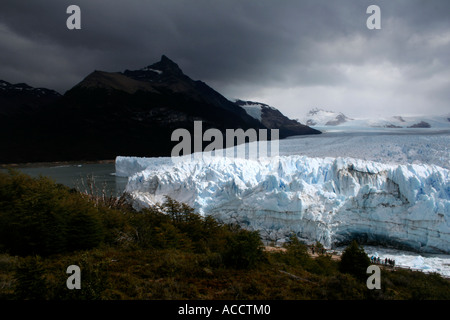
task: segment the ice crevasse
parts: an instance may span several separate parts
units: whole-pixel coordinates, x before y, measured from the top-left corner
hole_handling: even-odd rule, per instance
[[[420,164],[394,165],[349,158],[313,158],[295,155],[254,160],[234,158],[214,157],[183,161],[173,164],[169,160],[145,158],[121,157],[116,158],[116,174],[130,177],[125,191],[129,193],[138,209],[163,201],[166,195],[188,204],[204,215],[211,215],[224,222],[236,222],[250,229],[259,231],[265,240],[281,241],[293,233],[308,242],[319,242],[330,247],[356,237],[363,237],[365,241],[392,244],[425,252],[450,252],[450,187],[449,170],[433,165]]]

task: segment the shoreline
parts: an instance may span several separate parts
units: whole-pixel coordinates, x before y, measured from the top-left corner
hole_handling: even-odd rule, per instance
[[[2,169],[15,168],[34,168],[54,166],[67,165],[93,164],[110,164],[115,163],[115,159],[113,160],[91,160],[85,161],[81,160],[77,161],[66,161],[44,162],[36,162],[20,163],[0,164],[0,168]]]

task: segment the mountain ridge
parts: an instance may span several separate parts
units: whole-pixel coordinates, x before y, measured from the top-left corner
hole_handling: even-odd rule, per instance
[[[27,114],[34,111],[44,104],[52,102],[61,97],[59,93],[53,90],[45,88],[34,88],[25,83],[21,83],[13,84],[3,80],[0,80],[0,115],[6,117],[17,116],[23,113]]]
[[[170,138],[175,129],[183,128],[193,133],[194,121],[203,121],[203,129],[215,128],[224,133],[226,129],[268,129],[264,124],[250,116],[243,108],[232,102],[202,81],[192,79],[184,73],[176,63],[163,55],[160,61],[138,70],[126,70],[122,72],[111,72],[95,70],[64,94],[49,100],[41,99],[29,113],[19,111],[12,118],[10,110],[0,117],[0,141],[5,150],[0,155],[0,163],[48,162],[61,161],[89,161],[113,159],[117,156],[144,156],[149,157],[170,156],[176,142]],[[305,126],[303,134],[316,131]],[[288,136],[290,131],[284,131],[280,138]],[[0,112],[7,110],[1,105]]]
[[[341,112],[332,111],[316,108],[312,108],[301,120],[311,127],[322,128],[328,127],[331,128],[339,128],[343,130],[353,128],[407,129],[450,129],[450,123],[448,119],[449,114],[428,116],[427,115],[409,116],[400,115],[383,117],[353,118],[348,117]]]

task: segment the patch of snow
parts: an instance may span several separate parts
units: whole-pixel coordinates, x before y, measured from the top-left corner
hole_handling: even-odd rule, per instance
[[[163,71],[150,68],[151,67],[147,67],[140,69],[143,71],[150,71],[160,74],[164,73],[163,72]]]
[[[278,111],[277,109],[271,106],[261,103],[249,101],[244,101],[237,99],[233,99],[229,101],[231,101],[235,103],[239,102],[238,105],[242,107],[247,113],[248,114],[254,118],[260,121],[262,121],[262,110],[265,108],[273,110]]]

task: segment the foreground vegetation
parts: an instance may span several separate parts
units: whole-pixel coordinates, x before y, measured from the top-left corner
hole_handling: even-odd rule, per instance
[[[381,269],[381,290],[369,290],[366,286],[368,259],[356,242],[349,246],[339,262],[324,253],[313,259],[305,246],[293,236],[283,251],[266,252],[257,232],[248,231],[234,225],[225,225],[209,217],[202,217],[188,206],[168,198],[164,203],[139,212],[133,211],[125,197],[121,199],[92,196],[57,184],[45,177],[32,178],[14,171],[0,174],[0,299],[47,299],[56,300],[81,299],[286,299],[450,299],[450,282],[437,274],[426,274],[404,270]],[[81,290],[69,290],[66,285],[67,276],[66,270],[69,265],[78,265],[81,270]]]

